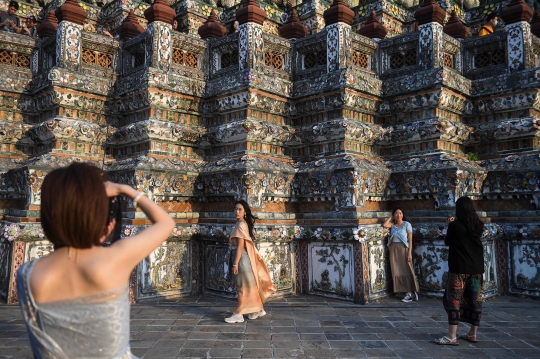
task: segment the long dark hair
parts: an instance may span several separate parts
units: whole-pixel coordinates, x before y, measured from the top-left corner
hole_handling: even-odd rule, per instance
[[[243,206],[245,212],[244,219],[248,225],[249,233],[252,239],[255,240],[254,224],[256,219],[258,219],[257,217],[253,216],[253,215],[249,206],[247,202],[243,200],[239,200],[235,202],[235,207],[238,203],[239,204]]]
[[[392,220],[393,218],[393,217],[396,211],[399,210],[403,213],[403,217],[402,220],[405,221],[406,221],[406,218],[405,213],[401,208],[397,207],[393,209],[392,212]]]
[[[456,216],[458,221],[464,226],[466,230],[476,238],[480,238],[483,232],[484,226],[483,222],[479,218],[474,207],[472,200],[468,197],[464,196],[459,198],[456,202]]]

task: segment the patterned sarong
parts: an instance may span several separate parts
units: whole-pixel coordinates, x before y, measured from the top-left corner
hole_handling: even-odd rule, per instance
[[[469,323],[476,326],[479,326],[482,310],[482,298],[483,274],[464,274],[448,273],[448,277],[447,284],[443,299],[443,304],[448,316],[448,321],[449,325],[458,325],[460,321]]]

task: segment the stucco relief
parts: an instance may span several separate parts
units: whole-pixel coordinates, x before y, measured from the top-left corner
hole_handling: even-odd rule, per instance
[[[354,290],[354,260],[353,249],[350,244],[338,244],[326,245],[322,243],[309,243],[309,274],[310,284],[309,288],[311,293],[319,293],[344,298],[352,298]]]
[[[137,266],[139,282],[137,298],[141,298],[152,297],[157,295],[161,296],[170,295],[178,295],[181,293],[191,293],[191,274],[190,270],[191,256],[190,243],[182,241],[166,241]]]

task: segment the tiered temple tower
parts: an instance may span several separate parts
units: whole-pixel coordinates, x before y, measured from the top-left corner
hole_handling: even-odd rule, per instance
[[[0,158],[2,218],[0,222],[0,297],[10,303],[17,301],[14,280],[19,265],[53,251],[39,224],[40,185],[47,172],[74,161],[89,161],[107,170],[113,180],[133,186],[164,207],[178,224],[170,238],[135,269],[130,282],[132,301],[200,292],[232,297],[234,289],[227,279],[228,234],[234,225],[233,200],[246,199],[258,217],[257,245],[268,264],[279,295],[309,293],[364,303],[392,294],[383,221],[395,205],[404,209],[414,229],[414,263],[422,293],[440,297],[446,276],[447,248],[443,245],[447,218],[452,215],[457,197],[471,196],[487,224],[484,236],[485,296],[507,293],[540,296],[540,144],[538,111],[540,19],[523,0],[461,3],[427,0],[423,2],[312,0],[302,2],[220,1],[181,0],[173,4],[165,1],[82,2],[56,1],[21,5],[19,15],[39,15],[39,39],[0,31]],[[132,236],[150,223],[128,200],[123,206],[122,237]],[[489,12],[498,12],[503,21],[491,36],[475,36]]]

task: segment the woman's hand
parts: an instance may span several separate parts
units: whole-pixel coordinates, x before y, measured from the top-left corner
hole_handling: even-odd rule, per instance
[[[118,196],[122,194],[122,187],[123,185],[116,183],[111,182],[109,181],[104,182],[107,197],[113,197]]]
[[[383,227],[386,228],[390,228],[392,227],[391,222],[393,218],[392,217],[388,217],[383,224]]]
[[[448,221],[451,222],[455,221],[455,216],[454,218],[453,216],[449,218]]]
[[[233,273],[234,275],[238,275],[238,265],[234,266],[233,267]]]
[[[412,254],[410,253],[408,253],[407,261],[410,262],[412,262]]]

